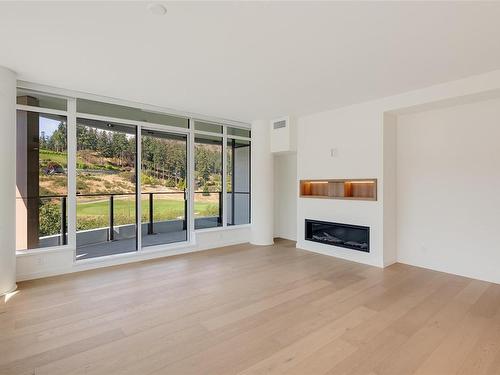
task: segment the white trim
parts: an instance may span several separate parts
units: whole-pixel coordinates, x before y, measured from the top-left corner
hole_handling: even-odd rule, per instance
[[[236,225],[230,225],[225,227],[221,226],[215,227],[196,229],[195,232],[198,233],[215,232],[219,231],[230,230],[242,229],[251,227],[251,224],[240,224]]]
[[[120,99],[96,95],[83,92],[65,89],[34,83],[23,81],[17,81],[17,86],[24,89],[38,91],[41,93],[54,94],[59,96],[86,99],[106,103],[130,107],[146,111],[154,112],[162,114],[194,119],[202,121],[219,123],[222,125],[237,127],[244,129],[250,129],[251,125],[247,123],[239,121],[221,118],[188,112],[179,111],[168,108]]]
[[[196,243],[185,240],[186,241],[182,241],[165,244],[160,244],[151,246],[147,246],[143,248],[142,249],[142,253],[152,253],[181,248],[188,248],[196,245]]]
[[[194,240],[194,233],[195,228],[194,213],[194,194],[195,190],[194,177],[195,177],[194,170],[195,160],[194,141],[194,132],[189,132],[188,149],[188,182],[187,186],[188,192],[188,208],[189,214],[188,218],[189,222],[188,229],[188,240]],[[191,130],[194,125],[193,119],[189,119],[189,127]]]
[[[50,114],[65,116],[67,116],[68,112],[69,111],[57,110],[48,108],[31,106],[27,105],[23,105],[17,104],[16,106],[16,110],[20,110],[25,111],[37,113]],[[69,104],[69,99],[68,101],[68,106]]]
[[[222,221],[224,229],[227,225],[227,127],[223,127],[223,136],[222,159],[222,202],[219,202],[219,204],[222,204]]]
[[[247,141],[251,141],[251,138],[239,136],[236,136],[227,134],[227,138],[230,139],[243,140]],[[225,128],[226,130],[228,129],[226,128]]]
[[[76,227],[77,229],[76,216],[77,213],[76,208],[76,177],[77,149],[77,141],[76,116],[75,118],[76,110],[76,99],[72,98],[67,101],[68,114],[67,121],[67,167],[68,179],[67,212],[68,218],[67,222],[68,230],[68,243],[74,250],[74,261],[76,261]]]
[[[27,249],[16,250],[16,257],[21,257],[30,256],[38,254],[42,254],[54,252],[60,252],[73,251],[74,253],[74,249],[69,245],[58,246],[42,247],[41,248]]]
[[[142,126],[140,125],[136,127],[136,158],[135,163],[136,185],[135,187],[136,191],[136,243],[138,253],[143,251],[142,244],[142,181],[141,183],[142,175]]]

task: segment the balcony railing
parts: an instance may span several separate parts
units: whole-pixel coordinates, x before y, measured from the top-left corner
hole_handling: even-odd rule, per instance
[[[154,227],[155,222],[154,219],[154,200],[155,196],[170,195],[176,195],[183,194],[184,215],[183,224],[184,231],[187,227],[186,215],[187,209],[187,202],[186,191],[181,191],[179,192],[151,192],[141,193],[141,197],[145,195],[148,196],[147,201],[147,234],[150,235],[155,234]],[[77,194],[77,198],[86,197],[107,197],[109,202],[108,225],[108,240],[112,242],[115,238],[115,202],[117,197],[124,197],[131,196],[135,197],[137,193],[106,193],[84,194]],[[131,224],[135,224],[135,219]]]
[[[187,193],[185,190],[178,192],[151,192],[141,193],[141,196],[147,196],[142,205],[143,211],[146,215],[147,221],[142,221],[143,224],[147,224],[147,235],[155,234],[155,198],[159,196],[171,195],[173,196],[182,194],[183,208],[183,229],[187,230],[187,220],[188,204]],[[76,193],[77,198],[97,198],[101,197],[108,200],[107,226],[108,232],[108,240],[113,241],[115,238],[115,228],[117,224],[115,219],[116,207],[116,201],[121,197],[135,197],[137,193],[103,193],[81,194]],[[60,238],[59,245],[67,245],[67,195],[44,195],[37,198],[39,201],[56,200],[60,200],[60,232],[58,235]],[[216,195],[218,197],[212,202],[217,203],[217,215],[209,214],[202,216],[205,218],[217,218],[217,225],[222,225],[222,192],[218,191],[214,192],[199,192],[195,192],[195,205],[202,200],[196,197]],[[87,229],[103,229],[103,226]],[[129,223],[135,225],[135,219]],[[48,236],[57,235],[54,233]],[[144,202],[147,202],[145,207]]]

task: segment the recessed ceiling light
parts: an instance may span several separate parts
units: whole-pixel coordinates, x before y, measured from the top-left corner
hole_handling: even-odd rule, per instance
[[[167,11],[166,7],[164,5],[157,3],[150,3],[147,8],[150,12],[155,15],[165,15]]]

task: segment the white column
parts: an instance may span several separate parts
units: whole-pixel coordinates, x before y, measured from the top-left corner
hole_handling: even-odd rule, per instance
[[[251,243],[257,245],[269,245],[273,244],[274,225],[274,196],[274,189],[273,156],[270,149],[270,125],[269,121],[258,120],[252,122],[252,139],[251,162],[251,214],[252,220],[251,239]]]
[[[0,296],[16,289],[15,280],[16,276],[15,232],[16,234],[15,219],[16,175],[15,173],[16,155],[16,116],[15,112],[16,94],[16,77],[15,73],[8,69],[0,67],[0,127],[1,131],[0,142],[0,205],[1,209],[0,214]]]

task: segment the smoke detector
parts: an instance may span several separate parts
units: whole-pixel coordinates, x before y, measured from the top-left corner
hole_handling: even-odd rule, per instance
[[[157,3],[150,3],[147,8],[151,14],[156,15],[165,15],[167,12],[167,10],[165,6],[161,4]]]

